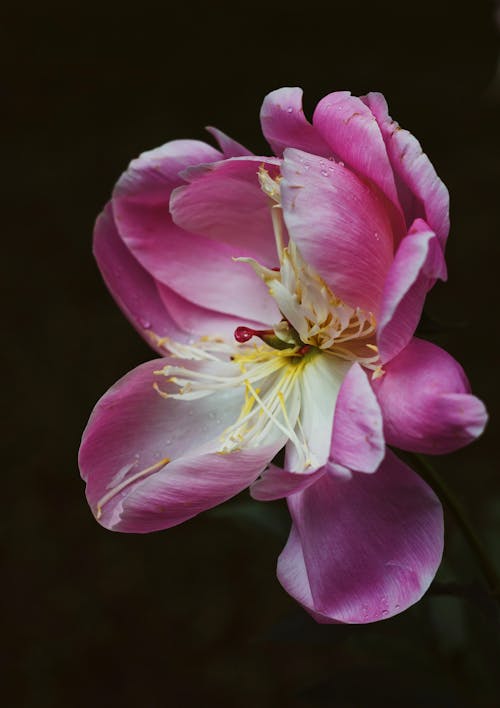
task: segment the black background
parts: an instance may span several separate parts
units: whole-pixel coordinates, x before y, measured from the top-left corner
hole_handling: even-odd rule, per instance
[[[303,86],[308,114],[320,97],[333,90],[383,91],[394,117],[419,138],[452,194],[452,232],[448,249],[449,283],[433,291],[428,307],[429,315],[451,326],[436,339],[463,363],[476,393],[486,401],[493,419],[484,437],[468,449],[435,462],[466,507],[491,553],[499,552],[500,508],[498,493],[498,381],[500,170],[500,78],[495,80],[499,46],[491,4],[475,2],[460,10],[456,3],[422,2],[346,3],[305,1],[295,4],[268,1],[248,3],[20,3],[4,9],[0,40],[3,54],[3,198],[5,317],[2,377],[6,437],[2,509],[8,562],[2,583],[6,601],[2,637],[8,679],[0,689],[9,706],[92,706],[290,708],[313,705],[358,708],[366,706],[498,706],[498,631],[475,564],[451,518],[447,526],[447,553],[438,582],[474,583],[463,599],[438,593],[442,585],[402,616],[367,627],[316,627],[283,591],[275,578],[275,562],[286,535],[286,514],[280,504],[255,506],[245,493],[234,503],[167,532],[142,537],[113,534],[97,526],[86,504],[75,460],[80,436],[94,401],[123,373],[152,355],[108,296],[91,255],[91,227],[120,173],[137,153],[175,138],[204,138],[203,125],[216,125],[258,153],[268,151],[259,130],[258,113],[264,94],[280,86]]]

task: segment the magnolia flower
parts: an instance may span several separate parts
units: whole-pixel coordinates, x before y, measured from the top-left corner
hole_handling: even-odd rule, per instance
[[[276,156],[258,157],[216,129],[210,128],[221,149],[194,140],[178,140],[140,155],[121,177],[95,228],[94,252],[106,283],[125,315],[160,355],[123,376],[97,403],[83,436],[80,464],[91,508],[103,527],[141,534],[174,526],[250,487],[252,496],[260,501],[286,497],[292,518],[291,534],[278,562],[278,577],[284,588],[320,622],[365,623],[394,615],[420,599],[440,564],[443,542],[442,507],[431,489],[385,445],[426,453],[446,453],[467,444],[482,432],[486,418],[484,406],[472,394],[461,366],[440,347],[413,337],[426,294],[438,278],[446,279],[444,249],[449,227],[447,191],[415,138],[390,118],[383,95],[372,93],[358,99],[347,92],[334,92],[318,102],[311,125],[302,112],[300,88],[283,88],[266,96],[261,112],[262,130]],[[270,462],[285,447],[284,470]]]

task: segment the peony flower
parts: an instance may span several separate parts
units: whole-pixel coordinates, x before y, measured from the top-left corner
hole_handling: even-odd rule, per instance
[[[266,96],[261,113],[262,130],[276,156],[258,157],[216,129],[209,128],[220,149],[192,140],[177,140],[140,155],[121,177],[95,228],[94,252],[105,282],[125,315],[160,355],[123,376],[97,403],[83,437],[79,461],[90,505],[98,521],[108,529],[141,534],[174,526],[250,487],[252,496],[260,501],[286,497],[292,518],[291,534],[278,562],[278,577],[284,588],[320,622],[365,623],[392,616],[416,602],[428,587],[440,562],[443,544],[442,507],[431,489],[385,445],[426,453],[447,453],[469,443],[482,432],[487,418],[483,404],[472,395],[463,370],[451,356],[433,344],[414,337],[426,294],[438,278],[446,279],[444,249],[448,231],[448,193],[416,139],[390,118],[383,95],[372,93],[358,99],[347,92],[334,92],[318,102],[311,125],[304,116],[299,88],[283,88]],[[270,462],[285,447],[284,470]]]

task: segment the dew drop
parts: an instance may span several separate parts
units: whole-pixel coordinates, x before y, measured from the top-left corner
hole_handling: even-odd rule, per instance
[[[293,107],[291,106],[290,105],[287,109],[287,113],[289,113],[289,114],[293,112]]]
[[[328,171],[324,169],[323,170],[322,168],[321,173],[323,176],[328,176]]]
[[[139,322],[142,327],[146,329],[147,329],[151,327],[151,323],[148,319],[141,317],[139,317]]]
[[[344,167],[345,165],[346,164],[342,161],[339,161],[338,164],[340,167]]]

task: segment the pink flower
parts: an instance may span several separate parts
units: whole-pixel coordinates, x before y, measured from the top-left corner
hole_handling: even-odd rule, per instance
[[[449,453],[481,434],[487,418],[483,404],[472,395],[462,367],[440,347],[413,337],[426,294],[438,278],[446,279],[444,248],[449,227],[447,191],[415,138],[390,118],[383,95],[373,93],[359,99],[346,92],[334,92],[318,102],[311,125],[302,113],[300,88],[284,88],[267,95],[261,111],[262,130],[277,157],[258,157],[213,128],[220,150],[198,141],[179,140],[142,154],[123,174],[95,227],[94,251],[104,279],[123,312],[163,358],[144,363],[117,382],[96,405],[82,439],[80,463],[90,505],[101,525],[113,530],[141,533],[168,528],[224,501],[250,485],[252,496],[263,501],[287,496],[293,522],[289,539],[278,561],[278,576],[284,588],[320,622],[366,623],[394,615],[418,600],[429,586],[442,556],[443,526],[441,505],[431,489],[385,445],[426,453]],[[285,470],[269,464],[285,445]]]

